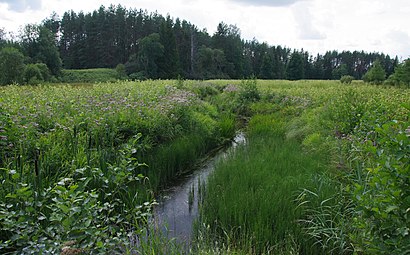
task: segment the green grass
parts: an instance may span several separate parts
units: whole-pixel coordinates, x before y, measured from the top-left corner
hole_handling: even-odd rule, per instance
[[[192,165],[209,150],[223,143],[235,129],[235,121],[233,116],[221,112],[189,90],[189,85],[181,90],[174,87],[175,81],[148,81],[144,82],[123,82],[94,84],[75,86],[67,85],[9,86],[0,88],[0,135],[0,178],[2,182],[0,189],[0,226],[0,251],[19,251],[23,248],[40,253],[46,250],[57,252],[65,241],[77,240],[76,248],[97,250],[104,252],[114,249],[119,242],[126,242],[126,232],[141,226],[151,210],[153,194]],[[69,204],[88,203],[88,207],[83,210],[77,206],[70,208]],[[53,224],[58,220],[64,221],[63,227]],[[91,220],[79,221],[80,218]],[[43,221],[37,222],[39,216]]]
[[[145,236],[146,217],[150,214],[152,194],[189,168],[209,150],[225,142],[234,134],[239,112],[244,123],[248,123],[247,143],[219,164],[205,191],[200,189],[205,200],[198,228],[198,240],[191,249],[194,254],[319,254],[385,253],[390,250],[399,252],[408,248],[408,183],[410,90],[389,87],[372,86],[359,82],[343,85],[336,81],[228,81],[219,80],[210,82],[180,81],[124,82],[72,85],[7,86],[0,89],[0,252],[61,252],[61,244],[75,240],[73,247],[87,252],[108,253],[114,251],[133,252],[138,249],[145,254],[184,254],[185,250],[156,234]],[[114,75],[111,70],[78,70],[72,74],[87,82]],[[138,248],[127,236],[131,232],[140,233],[141,241]]]
[[[115,69],[103,68],[98,68],[94,69],[68,69],[62,70],[61,82],[66,83],[87,83],[106,82],[110,82],[118,80],[118,74]]]
[[[314,254],[321,253],[320,249],[314,249],[308,237],[303,235],[302,227],[298,221],[303,215],[303,211],[295,200],[298,193],[303,189],[313,189],[315,185],[312,177],[323,172],[327,165],[326,155],[309,154],[304,152],[299,142],[294,139],[285,139],[283,117],[275,115],[258,115],[253,117],[249,123],[247,144],[236,151],[234,155],[217,165],[216,173],[210,178],[207,190],[206,201],[202,209],[204,222],[214,227],[216,231],[226,232],[233,243],[245,244],[244,250],[251,250],[256,254],[264,253],[272,249],[278,251],[285,247],[291,237],[302,254]],[[331,196],[336,191],[328,186],[323,197]]]

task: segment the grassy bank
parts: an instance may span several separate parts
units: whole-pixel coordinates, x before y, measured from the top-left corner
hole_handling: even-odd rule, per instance
[[[233,155],[219,164],[214,175],[210,179],[203,207],[199,235],[214,250],[230,250],[245,254],[351,254],[355,252],[367,254],[382,254],[389,251],[399,255],[409,249],[409,237],[406,233],[408,200],[407,185],[409,152],[408,115],[409,91],[395,88],[369,86],[359,82],[347,87],[335,82],[315,81],[259,81],[258,86],[262,99],[250,105],[252,119],[249,123],[247,144]]]
[[[1,202],[0,207],[0,249],[5,252],[31,252],[60,251],[65,242],[70,242],[72,247],[87,252],[94,251],[98,252],[119,251],[129,245],[128,233],[134,232],[137,236],[149,214],[154,193],[161,187],[194,164],[198,158],[233,135],[235,128],[235,120],[231,115],[220,112],[217,108],[202,100],[187,87],[176,89],[174,81],[149,81],[145,82],[123,82],[76,86],[63,85],[25,86],[10,86],[1,88],[0,109],[1,150],[0,163],[2,185],[0,189]]]
[[[329,164],[328,155],[324,153],[306,153],[297,138],[286,138],[286,117],[278,114],[255,115],[249,123],[247,144],[236,151],[234,155],[218,165],[215,173],[209,181],[207,191],[206,202],[203,207],[203,223],[211,226],[218,236],[225,238],[224,242],[254,254],[258,254],[271,252],[280,253],[292,249],[303,254],[319,254],[323,252],[320,248],[312,247],[313,243],[303,232],[299,220],[304,216],[304,211],[296,199],[297,195],[303,190],[314,190],[316,185],[314,177],[322,176],[325,170],[329,170]],[[322,182],[320,197],[310,203],[317,203],[323,198],[332,196],[339,190],[329,182],[325,186]]]

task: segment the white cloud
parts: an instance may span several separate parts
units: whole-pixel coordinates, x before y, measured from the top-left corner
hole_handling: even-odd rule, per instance
[[[399,51],[402,58],[405,59],[410,58],[410,36],[408,32],[404,32],[399,30],[393,30],[386,34],[387,42],[388,40],[387,46],[393,48],[389,50],[391,50],[395,49]]]
[[[314,20],[314,16],[311,14],[310,5],[308,2],[300,2],[292,7],[293,14],[299,31],[299,38],[303,40],[321,40],[326,39],[326,36],[321,33],[313,24]]]
[[[234,2],[242,3],[247,5],[256,6],[268,6],[275,7],[286,6],[290,6],[297,2],[306,1],[304,0],[231,0]]]
[[[27,10],[28,9],[36,10],[41,9],[42,5],[42,1],[40,0],[0,0],[0,3],[6,3],[9,9],[13,11],[19,12],[23,12]]]

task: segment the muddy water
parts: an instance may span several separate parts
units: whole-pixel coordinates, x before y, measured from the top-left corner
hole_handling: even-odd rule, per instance
[[[205,183],[209,175],[214,169],[215,163],[222,158],[233,152],[237,146],[246,142],[245,137],[243,133],[238,133],[233,140],[230,146],[217,152],[215,156],[205,161],[200,168],[189,175],[180,180],[178,184],[164,191],[162,196],[158,199],[159,205],[155,208],[154,213],[155,224],[160,228],[162,228],[169,238],[174,238],[181,243],[189,243],[191,239],[193,223],[198,215],[198,206]]]

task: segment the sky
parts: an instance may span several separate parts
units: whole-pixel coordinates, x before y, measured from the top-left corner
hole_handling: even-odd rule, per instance
[[[102,5],[107,7],[112,4],[116,5],[120,4],[127,8],[143,9],[152,12],[157,11],[164,16],[168,14],[172,17],[186,20],[194,24],[200,29],[206,29],[212,35],[220,21],[240,27],[242,38],[249,40],[255,39],[260,42],[266,42],[272,46],[280,45],[294,49],[303,49],[314,55],[318,53],[323,54],[329,50],[363,50],[367,52],[382,52],[391,56],[397,56],[402,60],[410,57],[410,0],[404,0],[154,0],[6,0],[0,0],[0,28],[17,33],[20,27],[30,23],[39,23],[55,11],[61,18],[65,11],[73,10],[77,12],[82,11],[86,13],[97,9]]]

